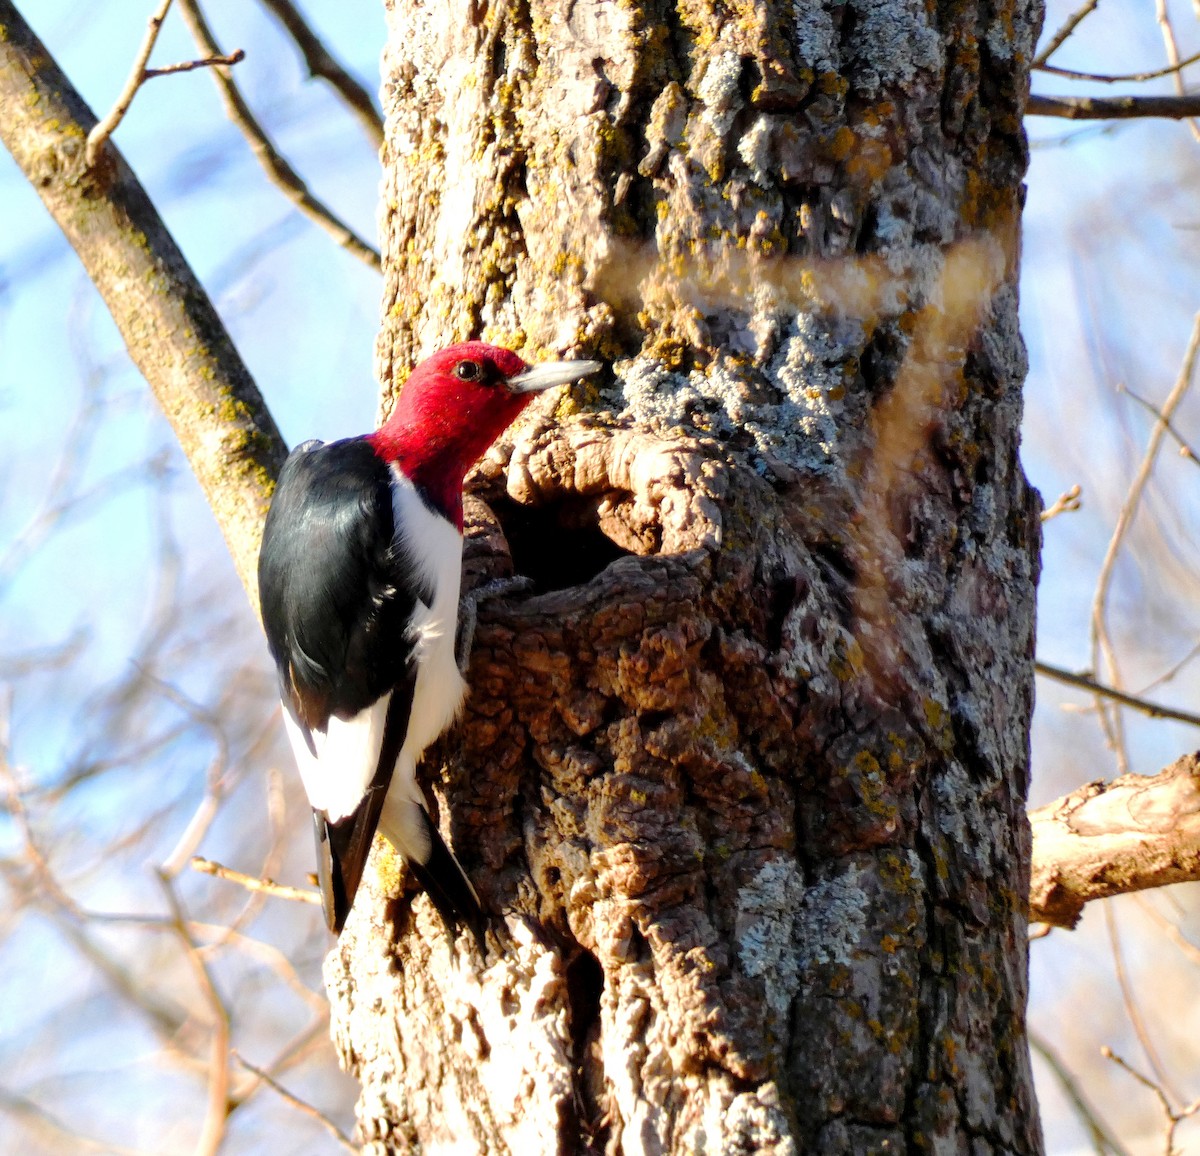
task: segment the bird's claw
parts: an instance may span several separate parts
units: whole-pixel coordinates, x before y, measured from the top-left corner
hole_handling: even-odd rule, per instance
[[[477,622],[478,606],[482,601],[528,592],[533,586],[532,580],[524,575],[494,579],[473,589],[463,596],[460,611],[458,635],[455,648],[456,660],[460,673],[465,676],[470,659]]]

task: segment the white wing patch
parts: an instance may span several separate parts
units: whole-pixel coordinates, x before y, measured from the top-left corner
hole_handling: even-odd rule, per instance
[[[391,691],[348,721],[331,716],[326,733],[313,731],[312,736],[317,753],[314,758],[299,727],[286,707],[283,712],[287,732],[310,804],[316,810],[324,811],[330,820],[335,822],[352,813],[359,805],[374,775],[382,742],[387,711],[391,696]]]

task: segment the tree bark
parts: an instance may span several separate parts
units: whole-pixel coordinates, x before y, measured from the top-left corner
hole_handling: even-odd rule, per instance
[[[463,725],[424,761],[443,826],[493,915],[488,958],[446,931],[382,847],[326,973],[337,1046],[364,1088],[357,1112],[369,1152],[1040,1152],[1024,1026],[1029,828],[1025,819],[1039,504],[1017,461],[1024,361],[1016,289],[1027,70],[1042,13],[1037,5],[856,0],[849,4],[391,3],[385,64],[385,319],[378,352],[386,394],[421,355],[452,340],[481,335],[536,356],[577,351],[608,359],[611,377],[547,400],[477,470],[469,572],[529,574],[535,596],[483,607]]]

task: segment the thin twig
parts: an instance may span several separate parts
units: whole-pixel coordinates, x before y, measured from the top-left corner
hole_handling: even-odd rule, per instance
[[[1102,655],[1110,678],[1116,689],[1120,690],[1120,674],[1116,651],[1109,634],[1107,625],[1108,599],[1117,559],[1140,506],[1141,500],[1154,468],[1162,442],[1174,413],[1190,387],[1197,357],[1200,352],[1200,313],[1197,313],[1179,374],[1161,409],[1159,416],[1150,434],[1143,456],[1121,509],[1098,576],[1091,612],[1092,664],[1095,671]],[[1117,743],[1116,750],[1122,773],[1128,769],[1121,744]],[[1105,728],[1112,738],[1112,730],[1106,720]],[[1107,720],[1107,715],[1101,712],[1102,719]]]
[[[1180,1123],[1200,1111],[1200,1099],[1196,1100],[1177,1112],[1171,1104],[1162,1087],[1144,1075],[1105,1045],[1101,1050],[1102,1056],[1116,1064],[1134,1079],[1152,1092],[1158,1100],[1167,1119],[1167,1126],[1165,1132],[1165,1156],[1178,1156],[1174,1144],[1175,1134]]]
[[[1148,691],[1173,680],[1179,674],[1183,668],[1200,656],[1200,643],[1196,643],[1176,662],[1163,673],[1141,688],[1140,694],[1144,694]]]
[[[270,765],[267,770],[266,799],[270,838],[266,854],[257,875],[264,879],[272,878],[281,867],[288,829],[286,819],[286,801],[283,784],[283,777],[276,765]],[[269,898],[268,893],[260,891],[249,891],[242,909],[229,924],[230,933],[235,932],[255,919]],[[267,733],[274,737],[275,731],[275,720],[272,715]]]
[[[242,62],[246,54],[240,48],[228,54],[216,55],[154,68],[147,67],[147,63],[172,0],[164,0],[160,7],[150,19],[148,29],[125,85],[107,115],[91,129],[87,137],[85,155],[87,168],[94,168],[106,142],[127,114],[135,96],[143,84],[154,78],[188,72],[204,67],[229,66]]]
[[[331,235],[339,245],[376,270],[381,270],[381,255],[310,192],[304,181],[278,151],[252,112],[226,67],[218,65],[212,71],[228,117],[246,138],[268,177],[298,209]],[[179,0],[181,14],[202,51],[214,57],[222,52],[196,0]]]
[[[159,67],[146,69],[143,74],[145,81],[159,77],[178,74],[208,67],[235,65],[245,59],[245,51],[239,48],[228,54],[210,56],[199,59],[189,60]]]
[[[358,1147],[342,1131],[337,1124],[313,1105],[299,1098],[285,1088],[263,1069],[249,1062],[235,1050],[232,1055],[240,1065],[257,1077],[274,1091],[289,1105],[320,1123],[341,1146],[352,1152],[359,1152]]]
[[[146,32],[124,86],[107,115],[97,122],[88,134],[86,144],[86,164],[89,169],[94,167],[104,144],[126,114],[138,90],[145,81],[145,69],[162,26],[173,0],[162,0],[158,8],[150,18]]]
[[[146,680],[150,687],[161,692],[167,699],[179,707],[196,723],[212,734],[218,751],[207,769],[204,796],[175,846],[162,863],[160,869],[172,878],[179,874],[198,846],[214,820],[228,787],[225,781],[225,774],[230,762],[228,738],[218,718],[208,709],[193,700],[177,688],[150,674]]]
[[[330,84],[355,115],[377,150],[382,148],[384,141],[383,119],[370,92],[361,84],[336,60],[290,0],[260,0],[261,4],[280,21],[302,54],[310,76],[324,80]]]
[[[1162,411],[1150,401],[1140,396],[1126,385],[1122,384],[1119,389],[1154,416],[1159,421],[1164,423],[1167,431],[1180,447],[1181,455],[1200,464],[1200,459],[1188,441],[1178,432],[1170,421],[1164,421]]]
[[[1127,96],[1103,98],[1062,96],[1030,94],[1026,106],[1026,115],[1054,117],[1075,120],[1110,120],[1148,118],[1185,119],[1200,116],[1200,92],[1180,96]]]
[[[1127,83],[1144,82],[1177,73],[1188,66],[1200,60],[1200,53],[1195,53],[1189,57],[1155,70],[1137,73],[1117,74],[1098,74],[1062,68],[1046,64],[1034,65],[1035,70],[1070,79],[1102,83]]]
[[[1167,6],[1166,0],[1155,0],[1156,20],[1160,27],[1169,64],[1173,68],[1172,75],[1173,84],[1177,96],[1181,98],[1187,94],[1180,72],[1180,57],[1177,42]],[[1189,119],[1189,128],[1195,140],[1200,141],[1200,128],[1194,119]]]
[[[217,1156],[225,1133],[229,1094],[230,1018],[206,963],[194,940],[171,878],[160,870],[158,877],[170,908],[174,927],[185,948],[185,953],[200,988],[209,1006],[212,1032],[208,1073],[208,1102],[204,1124],[195,1149],[195,1156]]]
[[[194,856],[190,861],[190,866],[196,871],[233,882],[251,891],[259,892],[283,899],[319,905],[321,901],[320,893],[315,890],[300,888],[279,884],[269,879],[262,879],[251,876],[198,856]]]
[[[1122,945],[1113,902],[1103,904],[1115,971],[1127,1016],[1158,1081],[1164,1105],[1170,1110],[1166,1095],[1167,1091],[1178,1100],[1183,1099],[1171,1085],[1165,1068],[1143,1019],[1125,965]]]
[[[70,1152],[80,1154],[87,1152],[96,1152],[108,1156],[145,1156],[145,1150],[125,1147],[106,1141],[95,1140],[76,1131],[33,1100],[0,1085],[0,1110],[22,1118],[30,1131],[35,1131],[46,1144],[45,1151]]]
[[[1085,2],[1076,12],[1072,13],[1051,39],[1046,46],[1035,58],[1032,66],[1036,68],[1045,65],[1048,60],[1072,34],[1078,25],[1095,10],[1100,0],[1085,0]]]
[[[1185,937],[1178,926],[1157,909],[1146,897],[1137,894],[1134,898],[1142,912],[1154,921],[1192,965],[1200,965],[1200,949]]]
[[[1043,676],[1090,692],[1095,695],[1117,702],[1154,718],[1176,721],[1200,727],[1200,715],[1164,706],[1126,693],[1101,683],[1087,675],[1077,674],[1039,660],[1035,662],[1035,671]]]
[[[97,917],[85,912],[82,918],[73,905],[66,905],[18,867],[0,860],[0,873],[18,901],[42,912],[75,950],[124,1001],[144,1017],[165,1048],[173,1052],[179,1052],[179,1031],[187,1019],[178,1006],[167,1005],[144,979],[130,970],[126,962],[116,958],[92,933],[89,923],[107,921],[103,916]],[[140,924],[150,926],[155,917],[137,917]]]
[[[19,781],[16,769],[11,766],[8,759],[8,718],[11,707],[6,695],[0,713],[0,775],[6,788],[5,810],[15,821],[23,841],[22,857],[29,866],[40,888],[60,907],[76,918],[82,916],[79,907],[60,885],[40,845],[24,802],[22,785]]]
[[[1098,1156],[1128,1156],[1127,1150],[1116,1140],[1107,1126],[1085,1096],[1078,1081],[1052,1047],[1040,1034],[1030,1030],[1027,1035],[1031,1049],[1041,1057],[1056,1077],[1079,1118],[1090,1134],[1093,1147]]]
[[[1056,501],[1042,512],[1040,520],[1044,523],[1063,513],[1078,511],[1081,507],[1081,488],[1079,484],[1075,484],[1068,490],[1059,496]]]

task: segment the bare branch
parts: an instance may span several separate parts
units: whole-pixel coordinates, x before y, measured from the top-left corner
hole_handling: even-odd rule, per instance
[[[196,871],[233,882],[251,891],[264,893],[279,898],[313,904],[320,904],[321,900],[319,892],[311,889],[299,888],[279,884],[269,879],[262,879],[248,875],[204,858],[198,856],[191,858],[190,865]]]
[[[1054,1074],[1079,1118],[1089,1132],[1094,1150],[1098,1156],[1128,1156],[1127,1150],[1117,1140],[1084,1094],[1078,1081],[1046,1039],[1032,1029],[1029,1032],[1029,1042],[1031,1050],[1041,1057]]]
[[[1098,575],[1091,612],[1092,665],[1095,671],[1102,656],[1112,683],[1119,690],[1121,677],[1116,651],[1108,630],[1108,598],[1118,557],[1139,510],[1142,498],[1153,472],[1163,440],[1175,411],[1191,386],[1197,357],[1200,352],[1200,312],[1195,317],[1192,331],[1180,370],[1147,441],[1146,448],[1120,511]],[[1119,711],[1114,711],[1111,719],[1102,709],[1101,718],[1105,732],[1117,754],[1120,771],[1125,772],[1128,768],[1123,742],[1122,723]]]
[[[198,984],[209,1007],[212,1035],[210,1047],[208,1107],[202,1131],[195,1148],[195,1156],[217,1156],[225,1133],[229,1096],[230,1021],[229,1016],[202,955],[194,940],[172,881],[163,871],[158,876],[171,911],[174,927],[182,943]]]
[[[162,0],[159,7],[149,19],[147,31],[136,56],[126,83],[107,115],[93,126],[87,137],[86,148],[86,163],[89,168],[93,168],[105,143],[123,119],[139,89],[146,79],[146,67],[162,26],[173,0]]]
[[[1037,673],[1052,679],[1090,692],[1096,695],[1132,708],[1153,718],[1172,720],[1200,727],[1200,715],[1160,705],[1102,684],[1090,676],[1074,673],[1038,660],[1034,665]]]
[[[1124,953],[1114,905],[1104,903],[1103,910],[1117,982],[1126,1015],[1160,1085],[1178,1098],[1178,1094],[1171,1084],[1166,1069],[1143,1016],[1133,985],[1130,981],[1124,957]]]
[[[1178,73],[1183,69],[1200,60],[1200,53],[1197,53],[1159,69],[1137,73],[1117,74],[1098,74],[1062,68],[1046,64],[1035,65],[1036,70],[1070,79],[1102,83],[1126,83],[1143,82]]]
[[[1181,62],[1176,37],[1167,6],[1166,0],[1155,0],[1156,20],[1160,27],[1172,76],[1173,86],[1178,97],[1185,97],[1186,91],[1180,72]],[[1200,141],[1200,128],[1194,119],[1189,119],[1189,127],[1194,139]]]
[[[310,192],[306,184],[279,152],[252,112],[234,81],[229,68],[219,65],[212,69],[228,117],[246,138],[268,177],[297,208],[332,236],[340,246],[378,271],[382,266],[379,252],[356,234],[351,228]],[[211,56],[221,55],[221,51],[196,0],[179,0],[181,13],[201,51]]]
[[[1030,899],[1030,920],[1073,929],[1088,901],[1200,879],[1200,755],[1187,755],[1155,776],[1125,775],[1110,782],[1096,781],[1085,785],[1058,800],[1030,813],[1033,841]]]
[[[1200,948],[1190,942],[1183,934],[1178,925],[1173,922],[1157,910],[1156,906],[1144,896],[1138,896],[1137,901],[1142,912],[1154,922],[1159,928],[1174,944],[1183,956],[1194,966],[1200,966]]]
[[[240,62],[246,56],[241,48],[227,55],[213,55],[203,59],[187,61],[156,68],[147,67],[148,61],[173,0],[163,0],[159,8],[149,19],[148,28],[125,85],[107,115],[93,126],[87,137],[86,148],[86,163],[89,169],[96,166],[102,148],[124,118],[141,86],[150,79],[217,65],[232,65]]]
[[[75,1153],[96,1152],[108,1156],[144,1156],[146,1150],[131,1148],[93,1139],[76,1131],[33,1100],[7,1088],[0,1086],[0,1110],[21,1119],[47,1143],[47,1150],[69,1151]]]
[[[1026,106],[1026,115],[1053,117],[1075,120],[1105,120],[1151,118],[1184,119],[1200,116],[1200,92],[1180,96],[1128,96],[1101,98],[1030,94]]]
[[[287,838],[286,805],[283,778],[278,766],[271,765],[267,767],[266,802],[269,832],[269,840],[266,852],[257,876],[262,879],[271,879],[281,866]],[[242,908],[228,924],[230,934],[235,933],[255,919],[271,896],[267,891],[248,891]],[[269,734],[273,735],[278,725],[274,711],[267,717],[266,725],[260,733],[260,740]]]
[[[1200,459],[1189,442],[1179,433],[1171,422],[1164,417],[1161,409],[1126,386],[1122,384],[1119,389],[1153,415],[1157,420],[1165,425],[1167,431],[1180,448],[1180,456],[1191,460],[1200,464]]]
[[[233,1054],[238,1063],[257,1077],[274,1091],[292,1107],[320,1123],[340,1145],[348,1151],[358,1153],[359,1147],[351,1141],[331,1119],[314,1106],[302,1100],[290,1092],[275,1080],[263,1069],[249,1062],[235,1050]]]
[[[1043,50],[1034,58],[1033,67],[1037,68],[1045,65],[1047,61],[1073,33],[1079,24],[1096,9],[1100,0],[1086,0],[1079,9],[1072,13],[1051,39]]]
[[[146,69],[144,74],[145,80],[188,72],[207,67],[224,66],[232,66],[245,59],[245,52],[241,49],[236,49],[229,54],[210,56],[198,59],[189,60],[159,67]]]
[[[334,58],[291,0],[260,0],[263,6],[280,21],[301,52],[311,77],[323,79],[330,84],[354,113],[376,149],[382,149],[384,141],[383,119],[370,92],[361,84]]]
[[[1179,1156],[1174,1142],[1178,1124],[1200,1111],[1200,1099],[1195,1100],[1181,1110],[1175,1110],[1163,1087],[1143,1074],[1106,1046],[1101,1048],[1101,1054],[1116,1064],[1155,1095],[1166,1119],[1164,1156]]]
[[[272,486],[287,449],[258,391],[203,290],[146,195],[111,141],[95,169],[87,169],[84,142],[96,119],[10,1],[0,0],[0,102],[6,110],[0,121],[1,138],[77,252],[113,316],[132,357],[156,395],[212,507],[253,605],[257,605],[255,571],[258,543]]]

